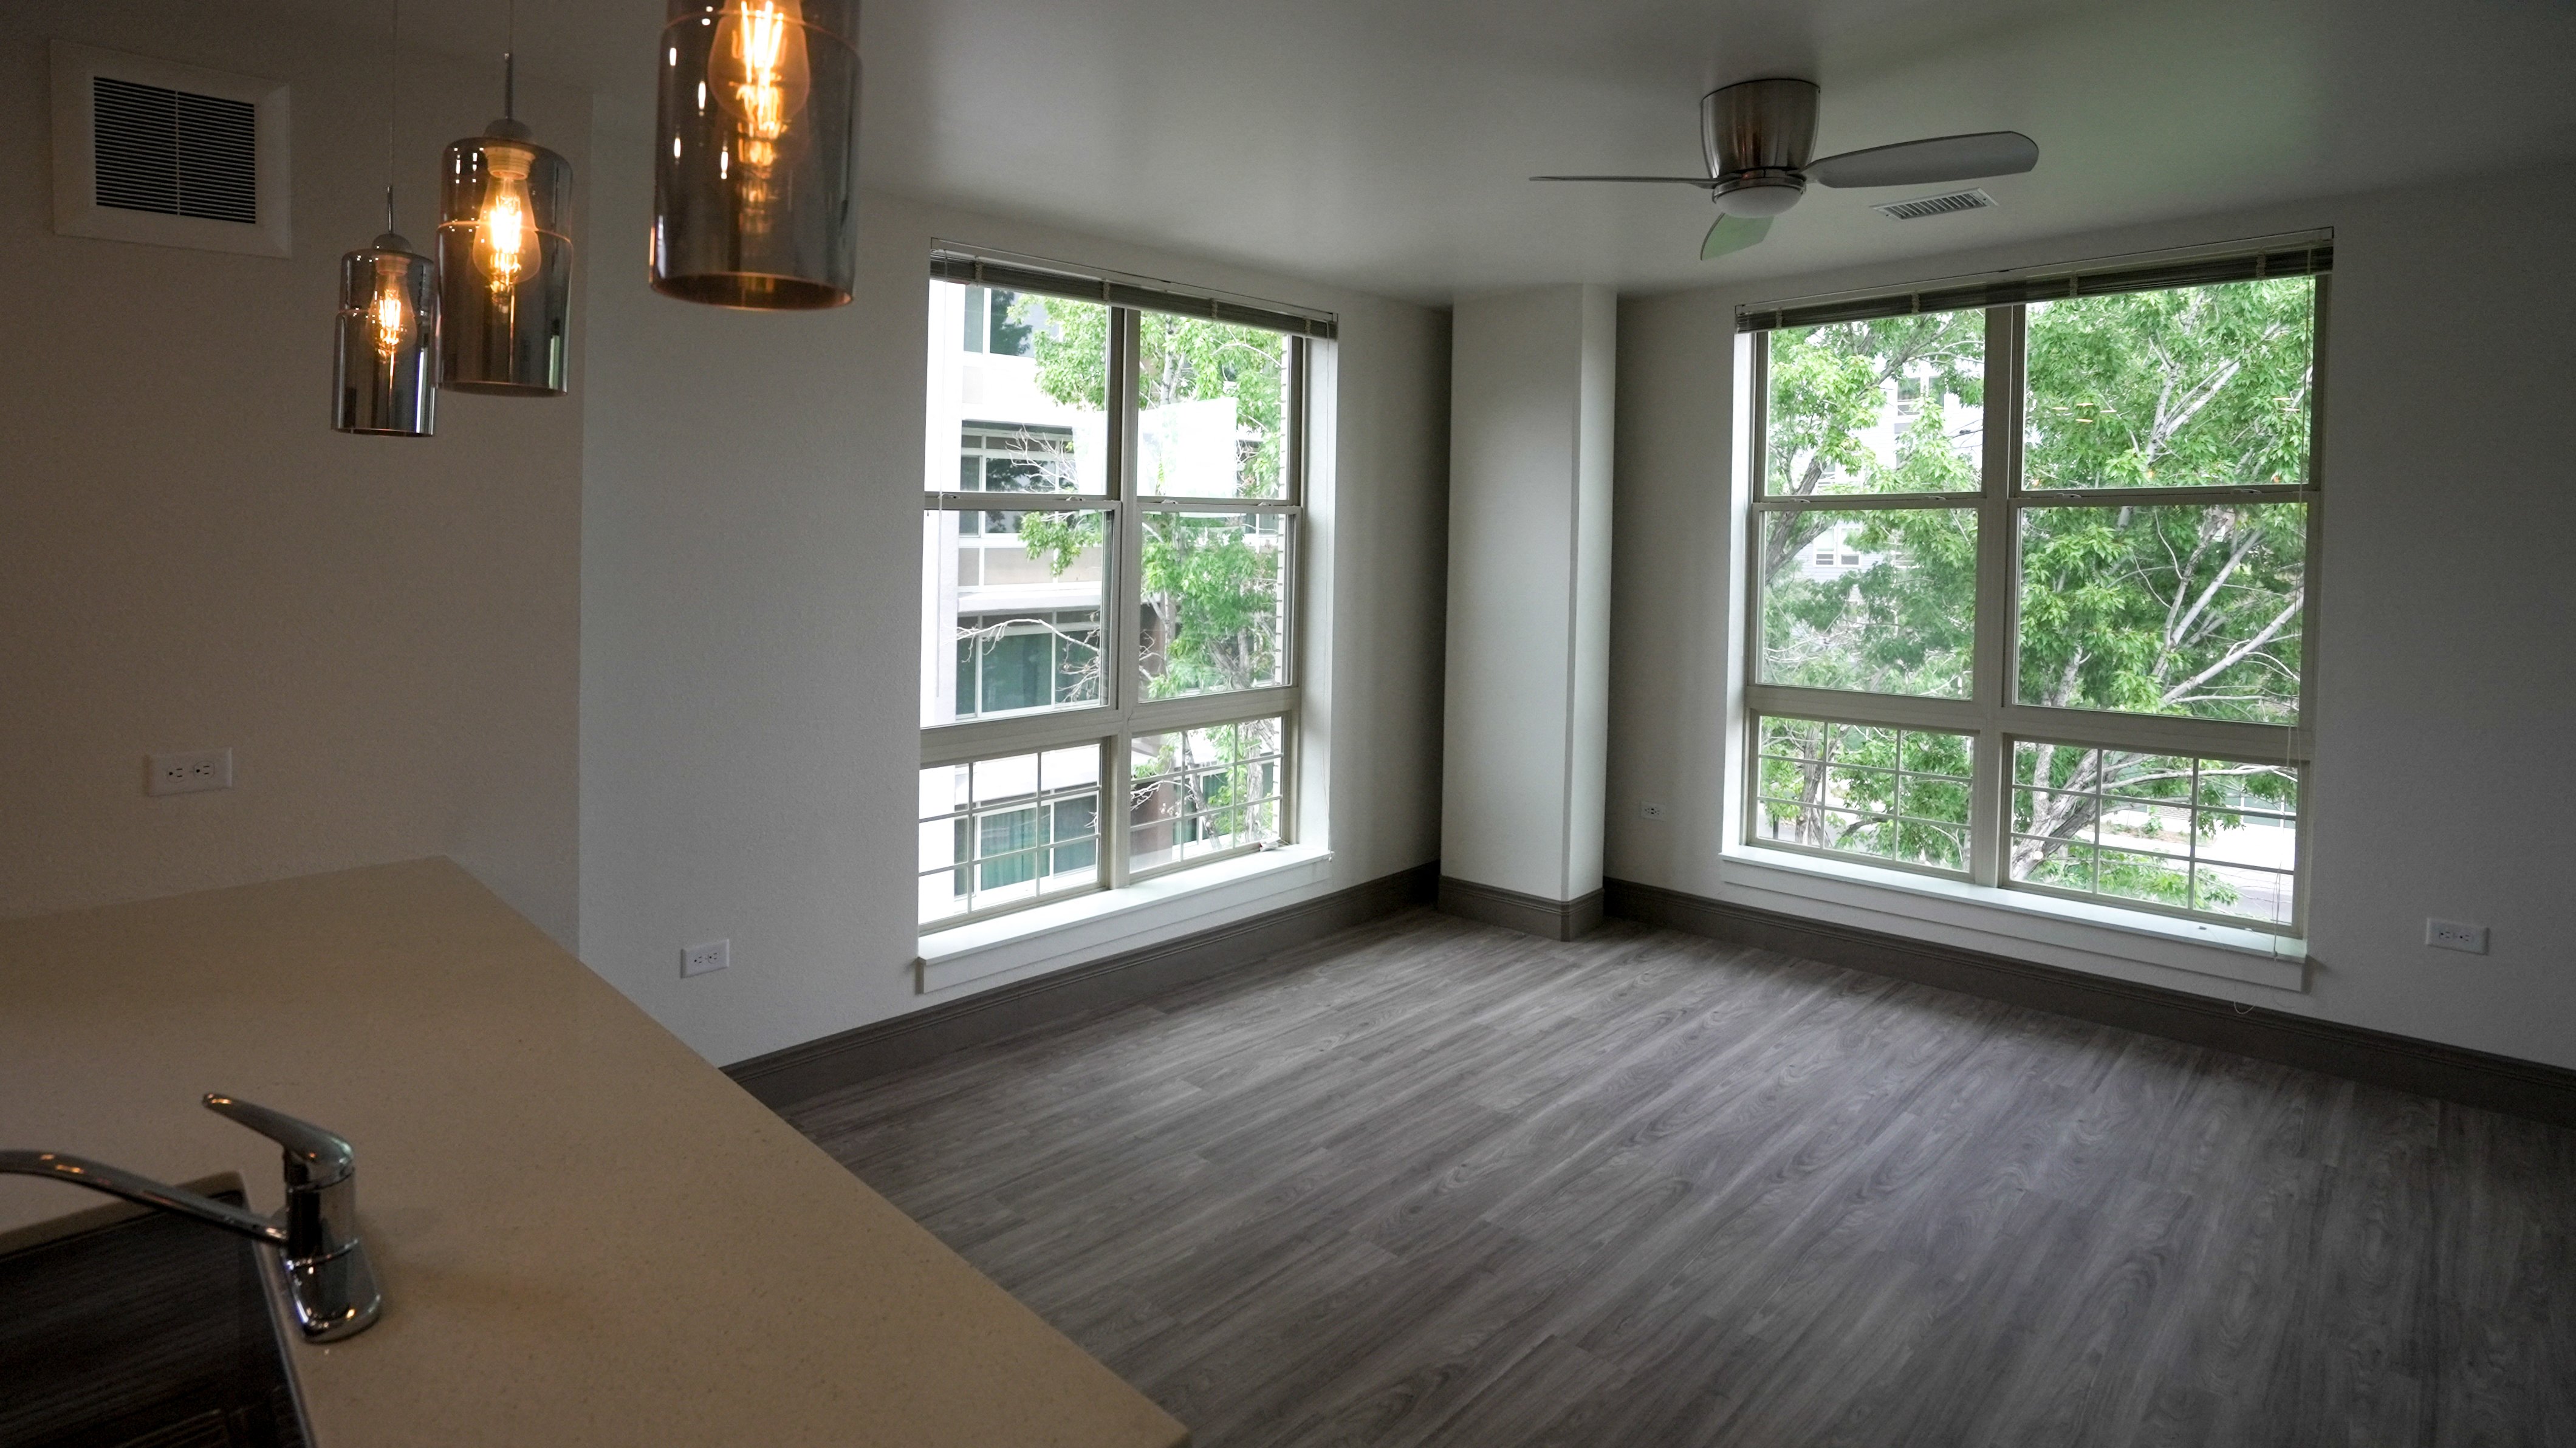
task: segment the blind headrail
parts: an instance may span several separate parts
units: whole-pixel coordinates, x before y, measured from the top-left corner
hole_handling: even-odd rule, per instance
[[[1736,314],[1737,331],[1749,332],[2116,293],[2326,273],[2332,268],[2332,232],[2325,231],[2102,259],[2092,262],[1944,278],[1903,288],[1863,290],[1740,306]]]
[[[1172,313],[1318,338],[1337,337],[1337,315],[1150,278],[1075,269],[1036,259],[937,242],[930,259],[930,275],[935,279]]]

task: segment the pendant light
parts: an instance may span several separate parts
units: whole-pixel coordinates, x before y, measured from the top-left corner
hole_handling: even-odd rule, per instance
[[[366,247],[345,254],[342,261],[335,365],[333,427],[342,432],[376,435],[426,437],[434,433],[435,363],[439,317],[434,263],[394,230],[393,179],[398,97],[399,0],[394,0],[388,55],[388,148],[385,231]]]
[[[565,393],[572,247],[562,228],[570,204],[571,168],[561,155],[532,142],[530,128],[515,119],[515,6],[510,6],[510,50],[505,52],[504,115],[488,124],[484,134],[455,142],[444,153],[438,265],[441,297],[440,385],[460,391],[525,396],[559,395]]]
[[[669,0],[661,53],[651,277],[655,290],[689,301],[760,310],[815,309],[849,302],[854,275],[854,168],[859,80],[855,0]]]

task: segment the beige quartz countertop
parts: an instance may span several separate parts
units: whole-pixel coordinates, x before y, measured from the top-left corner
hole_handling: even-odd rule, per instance
[[[69,1151],[177,1182],[236,1172],[264,1212],[281,1202],[276,1149],[196,1104],[209,1089],[237,1094],[338,1130],[357,1151],[360,1219],[387,1296],[381,1322],[344,1343],[293,1348],[318,1448],[492,1445],[1129,1445],[1184,1444],[1185,1430],[789,1128],[452,864],[435,859],[0,924],[0,1146]],[[106,1199],[62,1184],[0,1176],[0,1232],[92,1208]]]

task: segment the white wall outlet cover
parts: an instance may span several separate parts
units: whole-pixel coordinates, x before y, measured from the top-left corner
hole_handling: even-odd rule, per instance
[[[233,765],[231,749],[222,749],[153,754],[146,757],[146,794],[156,796],[227,789],[233,785]]]
[[[2488,931],[2487,926],[2429,917],[2426,922],[2425,944],[2429,946],[2482,955],[2488,950]]]
[[[729,965],[730,940],[720,940],[715,942],[687,947],[682,952],[681,973],[684,978],[726,969]]]

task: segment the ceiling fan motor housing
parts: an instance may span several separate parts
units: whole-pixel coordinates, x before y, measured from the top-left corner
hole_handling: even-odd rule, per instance
[[[1767,78],[1738,83],[1708,93],[1702,101],[1703,148],[1711,175],[1718,180],[1712,198],[1728,214],[1766,218],[1787,211],[1803,194],[1807,181],[1802,171],[1812,152],[1819,90],[1813,82],[1788,78]]]
[[[1719,209],[1733,215],[1748,217],[1771,217],[1785,212],[1803,196],[1806,185],[1804,176],[1794,171],[1764,169],[1733,174],[1721,180],[1711,193]]]

